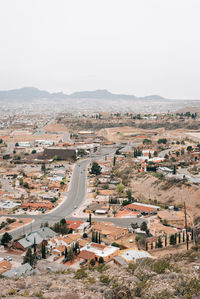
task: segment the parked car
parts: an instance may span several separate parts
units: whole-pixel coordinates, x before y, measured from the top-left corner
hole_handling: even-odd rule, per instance
[[[8,256],[3,259],[7,261],[12,261],[12,258],[9,256]]]

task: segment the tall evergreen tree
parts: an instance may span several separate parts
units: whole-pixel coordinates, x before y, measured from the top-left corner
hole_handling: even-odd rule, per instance
[[[25,256],[24,255],[23,261],[24,265],[25,263],[29,263],[32,267],[34,265],[35,261],[35,256],[36,255],[32,254],[32,252],[31,248],[28,248],[28,249]]]
[[[191,240],[195,239],[194,238],[194,232],[192,228],[191,235]]]
[[[34,236],[34,242],[33,246],[34,250],[34,253],[36,253],[36,247],[37,249],[36,240]]]
[[[92,223],[91,216],[91,212],[89,215],[89,221],[91,227],[91,221]]]
[[[42,241],[42,249],[41,254],[42,252],[42,258],[45,259],[46,259],[46,248],[44,243]]]
[[[92,241],[94,244],[95,240],[95,233],[96,232],[92,231]]]
[[[185,234],[183,230],[183,235],[182,240],[183,244],[185,241]]]
[[[114,156],[113,161],[113,166],[115,166],[116,162],[116,156]]]
[[[66,246],[65,248],[65,259],[66,259],[68,255],[68,251]]]
[[[165,235],[165,248],[167,245],[167,235]]]
[[[95,243],[98,243],[98,232],[96,232],[95,241]]]
[[[178,238],[178,242],[180,245],[181,241],[181,235],[179,231]]]
[[[158,242],[158,248],[162,248],[163,246],[161,237],[159,235]]]
[[[101,234],[99,233],[98,243],[101,244]]]
[[[153,250],[153,242],[151,242],[151,250]]]

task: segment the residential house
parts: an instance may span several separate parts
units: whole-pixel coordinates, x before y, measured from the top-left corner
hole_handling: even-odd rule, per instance
[[[48,240],[56,236],[56,233],[54,231],[47,227],[43,227],[45,228],[42,228],[37,231],[32,232],[27,235],[23,238],[17,241],[13,244],[14,248],[23,250],[24,251],[28,249],[28,248],[32,248],[35,241],[36,245],[38,245],[45,241],[46,245],[48,241]]]
[[[75,232],[80,233],[84,233],[90,226],[90,224],[91,223],[82,221],[78,220],[80,221],[67,220],[66,223],[67,223],[69,230],[70,228]]]
[[[157,212],[160,208],[159,206],[150,205],[141,203],[137,203],[135,202],[125,206],[124,209],[126,210],[137,211],[143,214],[143,213],[146,214],[156,214]]]
[[[112,241],[116,240],[128,234],[128,229],[126,228],[121,227],[117,226],[112,223],[108,222],[96,222],[92,227],[92,231],[98,232],[100,233],[102,237],[106,238]]]
[[[147,258],[153,258],[147,251],[139,250],[134,249],[136,248],[121,250],[119,253],[119,256],[123,258],[127,263],[134,262],[136,262],[142,259]]]
[[[95,255],[87,255],[91,258],[92,256],[96,258],[95,259],[97,262],[101,256],[104,260],[104,262],[106,262],[110,261],[113,257],[118,255],[119,251],[119,248],[114,246],[109,245],[109,246],[101,244],[93,243],[89,243],[91,244],[88,244],[80,250],[80,255],[81,253],[81,251],[85,251],[83,255],[86,256],[86,252],[92,253]]]

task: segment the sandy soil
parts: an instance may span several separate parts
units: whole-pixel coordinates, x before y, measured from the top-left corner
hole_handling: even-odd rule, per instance
[[[53,124],[50,124],[45,127],[44,128],[45,131],[52,132],[68,132],[68,128],[66,127],[64,126],[66,125],[55,123],[51,123]]]
[[[149,174],[145,174],[145,175],[132,180],[131,184],[133,192],[133,196],[142,199],[146,199],[157,200],[157,201],[167,205],[171,205],[176,204],[176,205],[181,204],[183,205],[184,201],[186,202],[187,209],[190,214],[195,217],[200,215],[200,204],[199,200],[200,196],[200,190],[198,185],[193,185],[189,186],[182,184],[181,186],[174,184],[168,184],[167,180],[163,182]]]

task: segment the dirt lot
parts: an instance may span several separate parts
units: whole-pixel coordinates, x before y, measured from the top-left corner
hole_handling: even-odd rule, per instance
[[[134,178],[131,182],[132,191],[134,189],[133,196],[134,196],[142,200],[148,199],[155,200],[164,204],[168,205],[172,205],[174,204],[183,206],[184,200],[186,203],[187,209],[190,214],[195,217],[200,215],[200,208],[199,210],[200,205],[199,201],[200,195],[200,190],[198,185],[188,185],[177,183],[173,183],[166,180],[162,181],[151,175],[147,173],[140,176],[138,174],[137,179]]]

